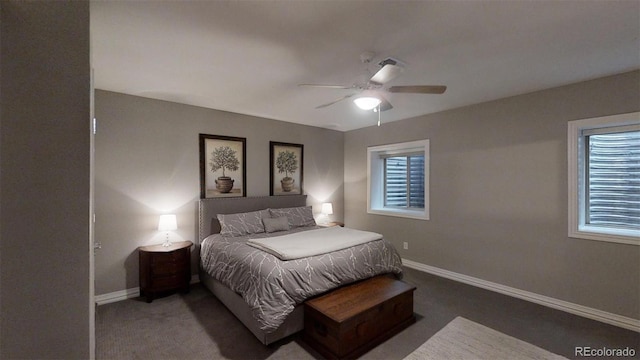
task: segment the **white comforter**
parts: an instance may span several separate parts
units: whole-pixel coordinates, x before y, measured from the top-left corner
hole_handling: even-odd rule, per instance
[[[268,238],[252,239],[248,240],[247,244],[251,246],[267,252],[277,257],[282,260],[291,260],[329,253],[376,240],[382,239],[382,235],[377,233],[335,226],[331,227],[290,234]]]

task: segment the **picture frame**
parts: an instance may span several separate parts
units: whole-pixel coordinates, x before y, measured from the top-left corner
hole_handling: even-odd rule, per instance
[[[304,146],[301,144],[296,144],[270,141],[270,195],[273,196],[299,195],[303,194],[303,182]]]
[[[200,172],[201,198],[246,197],[246,138],[204,134],[199,134]]]

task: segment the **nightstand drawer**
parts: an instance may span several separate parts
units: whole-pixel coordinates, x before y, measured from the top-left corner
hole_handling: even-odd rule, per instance
[[[159,267],[170,264],[182,263],[186,262],[186,259],[189,249],[178,250],[173,252],[163,253],[157,253],[152,256],[152,266],[157,266]]]
[[[162,262],[156,263],[151,265],[151,269],[152,275],[160,275],[158,276],[166,275],[170,275],[175,274],[184,269],[185,261],[179,262]]]
[[[183,287],[186,279],[185,274],[178,274],[174,275],[161,277],[155,277],[150,281],[152,282],[151,287],[157,291],[161,291],[165,289],[171,289]]]

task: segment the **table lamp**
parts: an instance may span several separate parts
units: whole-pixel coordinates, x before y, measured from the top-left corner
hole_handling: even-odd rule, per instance
[[[327,223],[328,223],[330,219],[329,219],[328,215],[329,215],[333,214],[332,203],[328,202],[330,203],[323,203],[321,208],[321,212],[324,216],[324,222]]]

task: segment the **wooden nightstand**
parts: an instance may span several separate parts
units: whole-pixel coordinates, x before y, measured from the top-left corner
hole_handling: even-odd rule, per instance
[[[177,290],[188,292],[191,276],[191,268],[190,264],[191,254],[190,249],[193,244],[192,241],[174,242],[170,247],[165,247],[158,245],[139,247],[139,270],[140,296],[146,296],[148,303],[152,302],[155,293]]]

